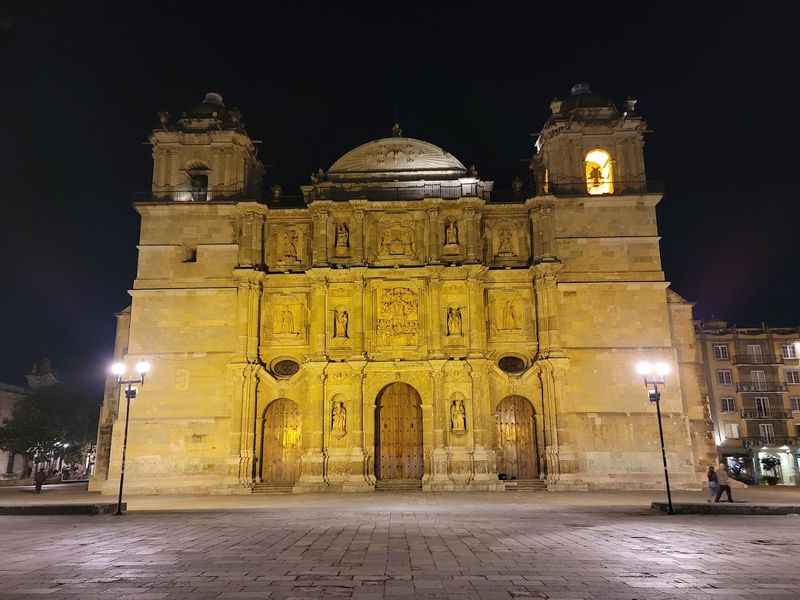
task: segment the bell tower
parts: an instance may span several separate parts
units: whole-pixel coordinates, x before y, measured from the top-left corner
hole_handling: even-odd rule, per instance
[[[172,201],[255,200],[259,191],[264,169],[258,158],[254,141],[248,136],[239,109],[226,107],[220,94],[207,93],[202,103],[182,114],[176,122],[171,121],[169,113],[159,112],[160,126],[152,132],[149,141],[153,147],[154,165],[152,187],[152,199],[158,201]]]
[[[573,85],[570,96],[565,100],[555,99],[550,103],[551,113],[536,142],[536,152],[530,164],[537,180],[537,194],[563,196],[608,195],[631,193],[643,193],[647,192],[643,148],[646,123],[635,110],[637,100],[629,98],[625,102],[625,110],[621,113],[608,98],[593,93],[587,83]]]

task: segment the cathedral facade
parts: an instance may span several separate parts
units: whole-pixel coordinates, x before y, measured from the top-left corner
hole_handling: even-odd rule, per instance
[[[630,99],[623,110],[579,84],[565,101],[554,100],[530,162],[535,188],[495,202],[491,184],[439,146],[400,134],[369,142],[350,151],[302,187],[303,203],[290,204],[276,190],[270,203],[256,201],[263,168],[240,115],[215,94],[175,121],[165,114],[151,136],[154,165],[152,194],[134,205],[141,218],[138,267],[130,307],[118,315],[115,355],[128,363],[148,359],[154,367],[131,405],[125,484],[130,492],[371,491],[377,487],[431,490],[503,490],[510,485],[535,482],[550,489],[660,489],[663,477],[655,411],[633,366],[640,359],[663,360],[673,367],[661,399],[671,480],[679,487],[698,488],[712,451],[690,305],[669,289],[662,272],[655,209],[661,195],[648,190],[643,154],[644,122]],[[113,494],[118,484],[125,418],[119,387],[109,379],[101,419],[93,489]]]

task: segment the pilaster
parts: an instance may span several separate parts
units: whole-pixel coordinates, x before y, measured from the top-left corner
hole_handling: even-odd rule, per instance
[[[536,264],[532,268],[536,301],[536,329],[538,337],[538,352],[537,356],[539,359],[564,357],[564,353],[561,345],[558,314],[557,283],[557,274],[562,267],[562,263],[557,262],[543,262]]]

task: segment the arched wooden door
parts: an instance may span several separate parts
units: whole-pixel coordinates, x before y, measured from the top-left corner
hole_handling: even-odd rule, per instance
[[[404,383],[397,382],[389,385],[379,394],[376,405],[375,469],[377,480],[388,480],[421,479],[423,474],[423,452],[421,399],[414,388]]]
[[[509,396],[499,403],[496,415],[497,429],[496,435],[497,443],[497,465],[498,473],[505,473],[508,478],[525,479],[533,479],[539,476],[537,449],[532,405],[528,400],[520,396]]]
[[[287,399],[279,399],[272,402],[266,409],[262,423],[262,435],[261,480],[275,482],[294,482],[299,478],[300,472],[301,442],[301,421],[299,409],[295,403]]]

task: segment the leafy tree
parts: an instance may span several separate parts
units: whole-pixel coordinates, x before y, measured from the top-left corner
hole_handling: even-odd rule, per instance
[[[99,404],[84,390],[60,384],[36,389],[31,395],[17,402],[10,417],[0,427],[0,448],[31,456],[36,461],[41,461],[69,454],[94,441],[99,413]]]

